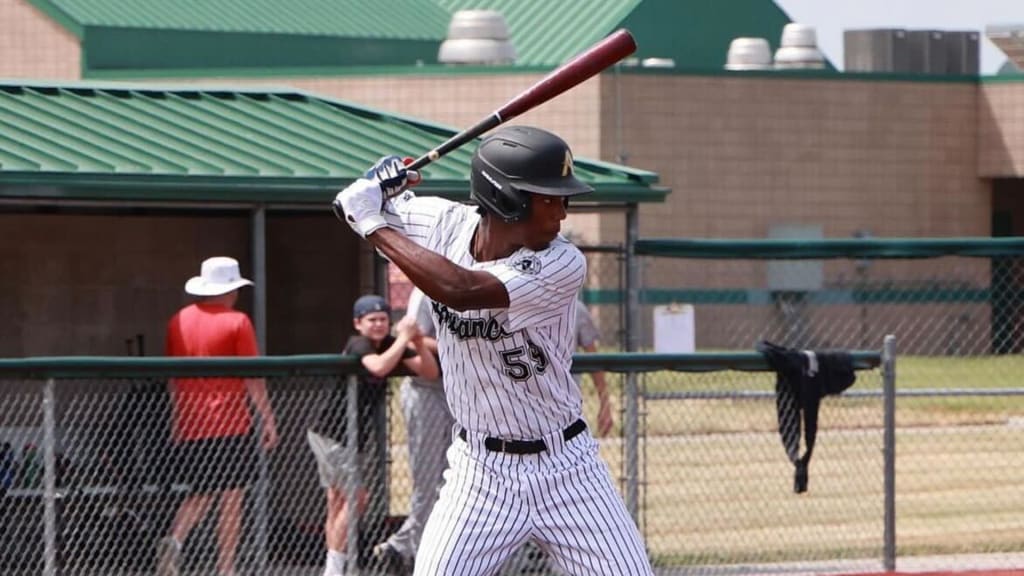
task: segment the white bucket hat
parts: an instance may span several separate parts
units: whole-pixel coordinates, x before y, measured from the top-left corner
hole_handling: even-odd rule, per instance
[[[229,257],[211,257],[202,262],[200,275],[190,278],[186,283],[184,289],[186,293],[196,296],[218,296],[236,290],[241,287],[254,285],[252,281],[241,277],[237,260]]]

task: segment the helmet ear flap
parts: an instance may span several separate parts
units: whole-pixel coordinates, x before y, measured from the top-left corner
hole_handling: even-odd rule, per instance
[[[496,197],[503,208],[502,213],[509,215],[503,218],[506,223],[520,222],[529,218],[531,206],[531,194],[517,190],[513,187],[509,187],[507,192],[503,192],[495,190]]]

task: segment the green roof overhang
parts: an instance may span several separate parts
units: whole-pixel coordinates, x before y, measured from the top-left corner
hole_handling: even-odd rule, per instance
[[[188,86],[166,87],[112,83],[0,84],[0,121],[6,128],[0,135],[0,197],[61,200],[222,202],[319,205],[329,201],[335,192],[355,179],[381,155],[390,152],[418,155],[442,142],[455,133],[453,129],[295,90],[232,90]],[[576,175],[596,189],[583,203],[614,204],[663,201],[669,189],[657,186],[658,174],[614,164],[577,158]],[[425,168],[421,193],[467,200],[472,144],[459,149]]]

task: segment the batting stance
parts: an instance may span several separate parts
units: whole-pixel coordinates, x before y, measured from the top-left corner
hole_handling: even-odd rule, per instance
[[[395,156],[383,158],[362,178],[339,193],[333,204],[336,213],[402,271],[431,298],[446,395],[456,423],[444,485],[424,531],[415,566],[415,575],[491,575],[523,542],[534,540],[564,572],[577,575],[650,575],[652,571],[641,539],[616,490],[583,419],[580,389],[570,374],[577,297],[587,272],[583,254],[559,234],[570,197],[593,191],[573,175],[573,159],[567,144],[554,134],[532,127],[507,127],[484,139],[472,158],[471,193],[477,208],[434,197],[419,198],[403,188],[420,180]],[[383,208],[382,198],[399,194]]]

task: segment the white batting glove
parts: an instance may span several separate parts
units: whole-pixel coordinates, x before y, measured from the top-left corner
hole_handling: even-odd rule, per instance
[[[407,188],[419,183],[420,177],[418,171],[410,171],[406,169],[407,161],[412,162],[411,158],[405,160],[394,155],[381,157],[365,174],[365,178],[378,181],[385,198],[391,198],[399,195]]]
[[[383,197],[381,188],[378,182],[366,179],[360,178],[338,193],[332,204],[332,208],[336,216],[347,223],[360,236],[364,238],[376,230],[388,226],[381,212],[383,204]]]

